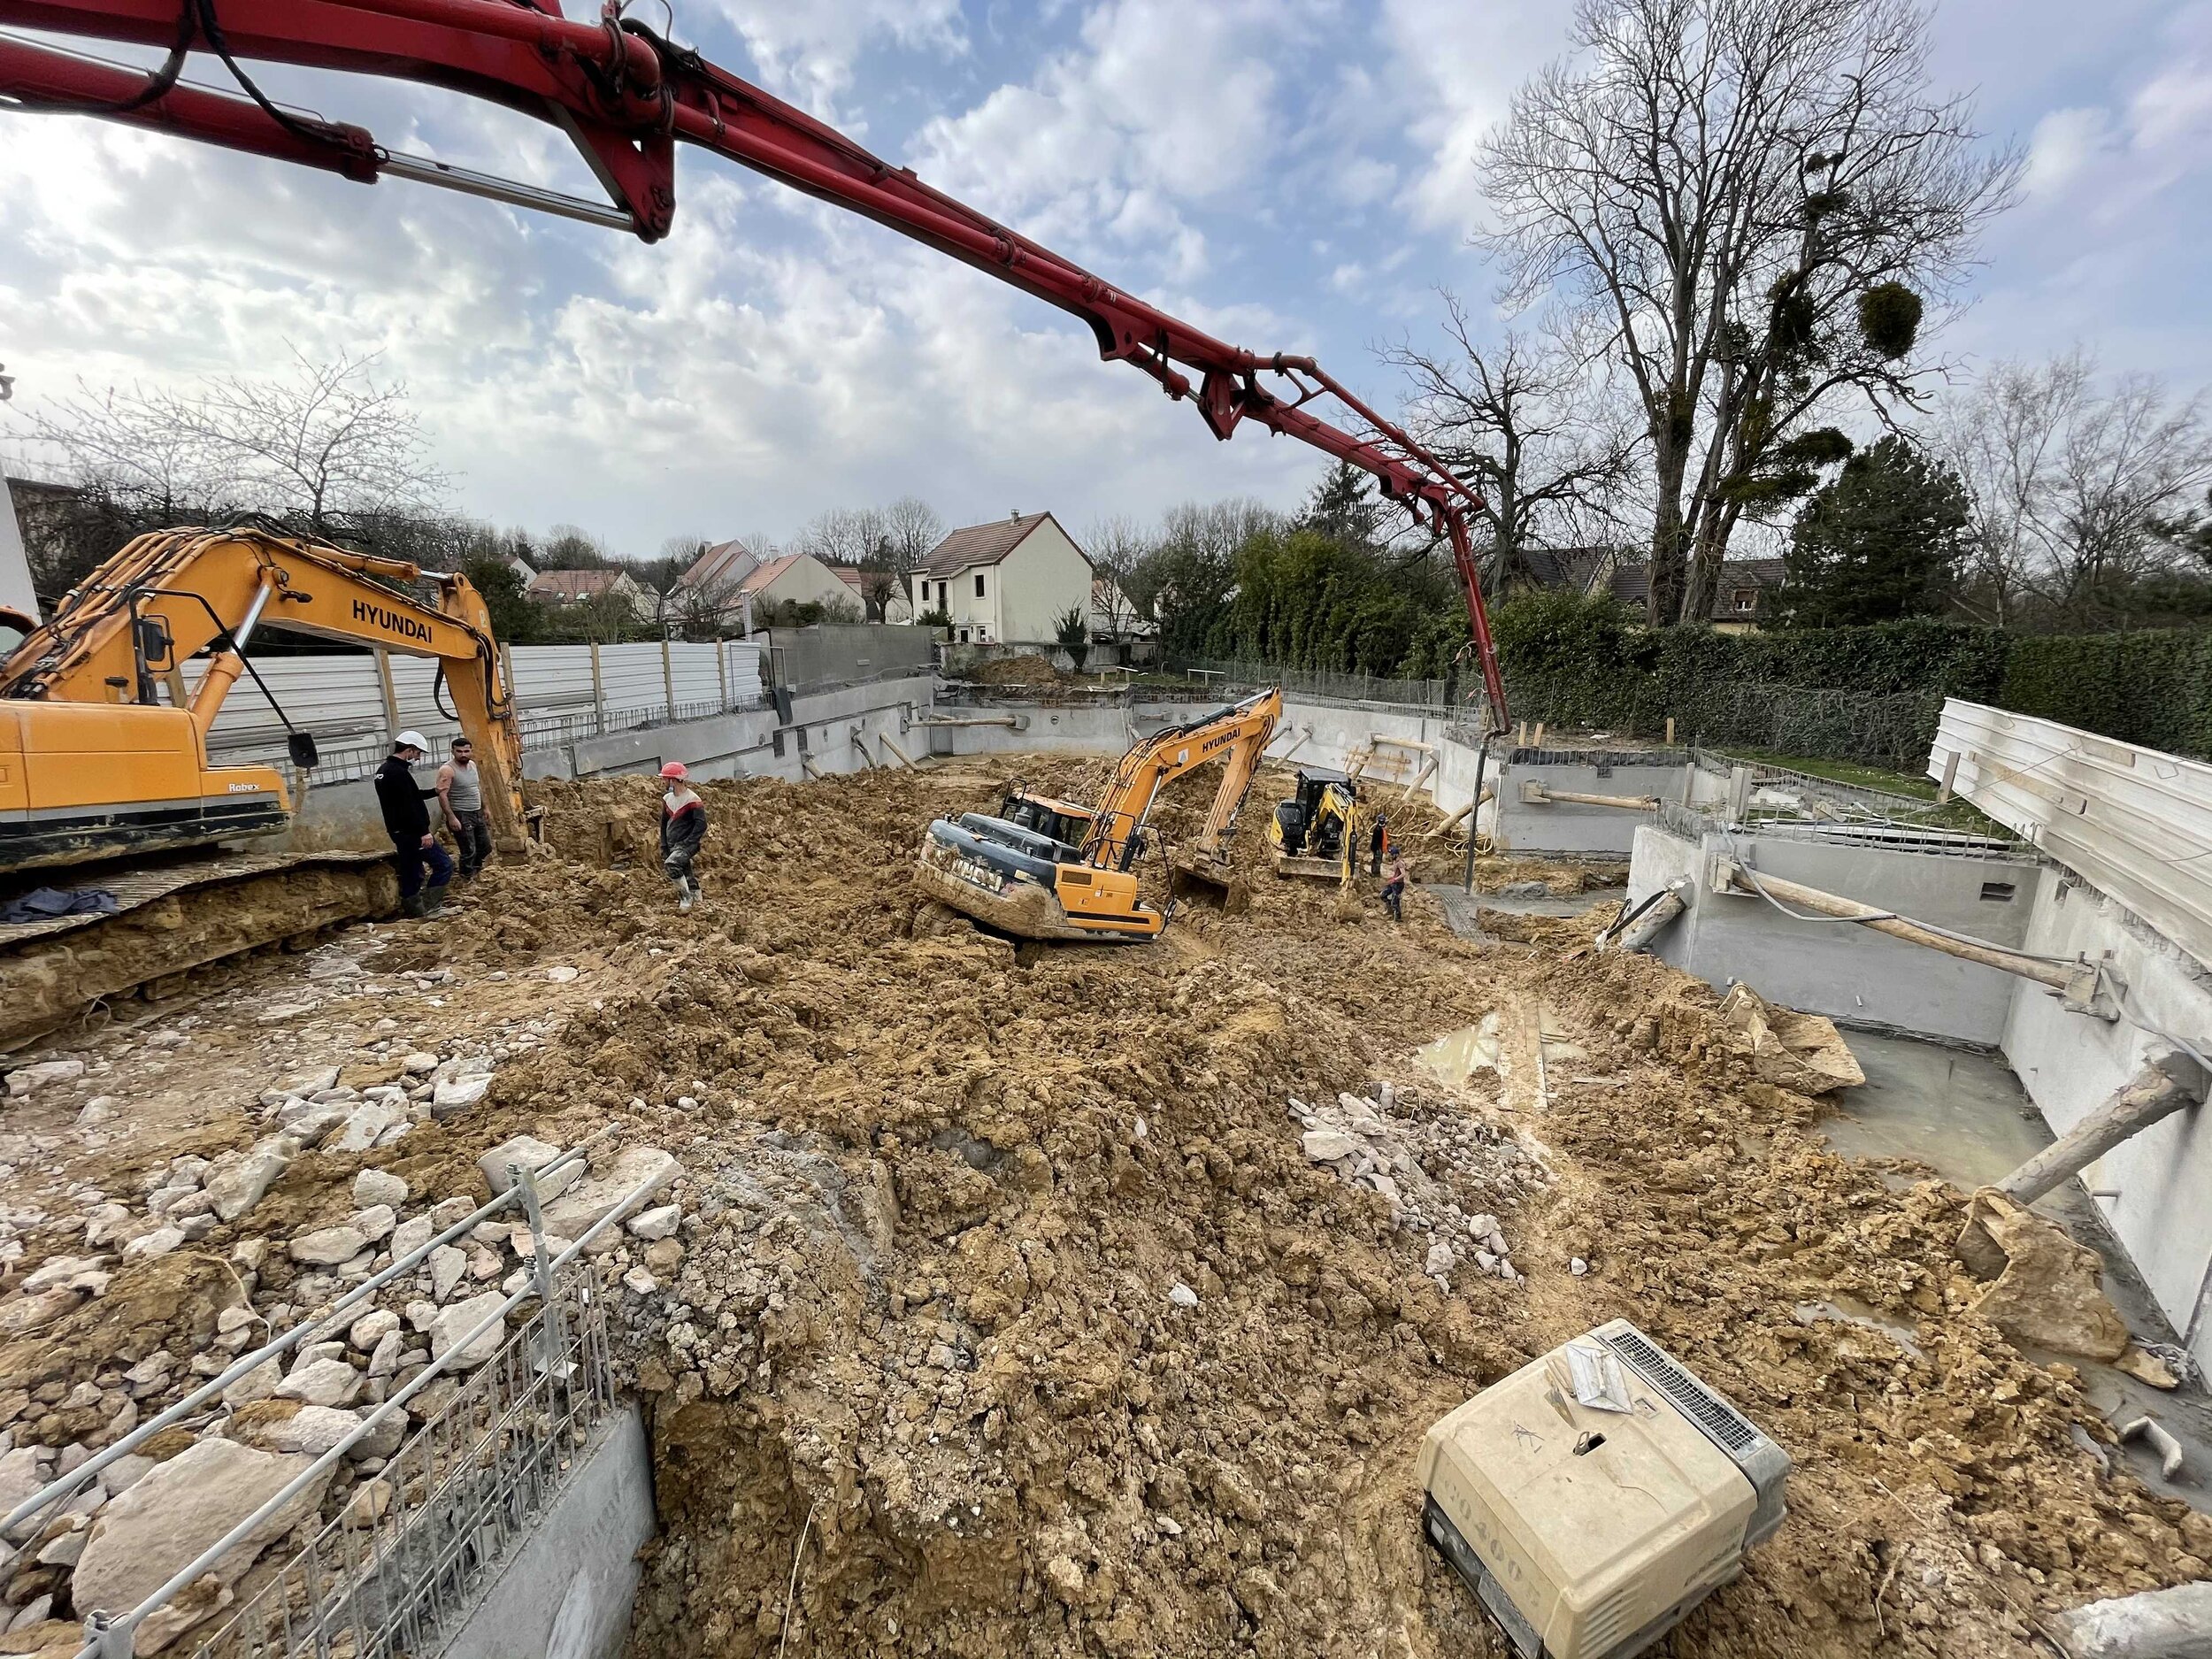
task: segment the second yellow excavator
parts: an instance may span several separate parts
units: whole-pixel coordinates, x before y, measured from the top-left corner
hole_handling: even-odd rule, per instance
[[[1177,776],[1217,759],[1227,763],[1205,825],[1195,842],[1173,860],[1174,872],[1235,895],[1240,887],[1228,854],[1236,818],[1282,711],[1281,692],[1271,687],[1201,718],[1169,727],[1140,741],[1122,757],[1098,807],[1088,808],[1015,789],[1007,795],[997,816],[972,813],[932,822],[923,838],[916,879],[923,893],[1001,932],[1032,940],[1148,940],[1160,934],[1169,913],[1141,900],[1137,861],[1153,840],[1148,819],[1159,789]]]

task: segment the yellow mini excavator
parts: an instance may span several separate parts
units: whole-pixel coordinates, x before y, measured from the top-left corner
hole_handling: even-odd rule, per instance
[[[0,662],[0,902],[58,879],[114,907],[0,923],[0,1049],[49,1027],[86,1005],[266,942],[310,937],[321,926],[389,910],[392,878],[380,853],[223,852],[218,845],[284,831],[295,814],[283,774],[273,766],[211,764],[209,731],[233,685],[253,670],[244,647],[261,626],[437,659],[478,760],[494,839],[507,851],[521,850],[520,741],[509,688],[483,599],[465,579],[257,528],[168,530],[138,537],[73,590]],[[303,772],[317,764],[312,734],[290,730],[290,759]],[[191,686],[184,665],[204,652],[204,669]]]
[[[1228,854],[1235,820],[1282,710],[1280,691],[1271,688],[1209,715],[1141,739],[1123,757],[1098,807],[1088,808],[1015,789],[1006,796],[998,817],[972,813],[932,822],[922,841],[916,883],[926,895],[1001,932],[1032,940],[1148,940],[1166,926],[1168,913],[1140,900],[1137,861],[1154,838],[1148,818],[1160,787],[1179,775],[1219,758],[1227,763],[1208,818],[1196,842],[1172,860],[1175,873],[1236,896],[1240,888]]]

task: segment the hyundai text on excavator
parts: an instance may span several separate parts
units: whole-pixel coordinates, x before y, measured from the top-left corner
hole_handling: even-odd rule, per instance
[[[1097,807],[1087,808],[1017,790],[1008,795],[998,816],[971,814],[932,822],[924,835],[915,883],[926,895],[1004,933],[1037,941],[1147,941],[1166,926],[1168,913],[1140,899],[1139,860],[1154,842],[1149,816],[1160,789],[1179,776],[1217,760],[1225,764],[1209,815],[1194,844],[1174,859],[1175,873],[1225,890],[1234,909],[1240,888],[1228,854],[1236,818],[1282,710],[1281,694],[1271,688],[1194,721],[1175,725],[1139,741],[1122,757]]]
[[[67,864],[76,886],[108,892],[118,909],[0,926],[0,1045],[45,1028],[88,1003],[253,947],[390,909],[392,878],[381,854],[208,854],[210,846],[283,831],[295,814],[284,776],[273,766],[211,764],[208,735],[230,689],[252,669],[244,649],[264,626],[436,659],[477,756],[495,839],[511,852],[521,849],[520,744],[510,692],[485,604],[465,579],[257,528],[172,530],[138,537],[60,601],[50,618],[0,660],[0,883],[21,887],[31,872]],[[290,758],[303,772],[317,761],[311,734],[293,731]],[[188,686],[184,665],[206,652],[196,686]],[[409,590],[426,581],[435,593],[426,603]]]

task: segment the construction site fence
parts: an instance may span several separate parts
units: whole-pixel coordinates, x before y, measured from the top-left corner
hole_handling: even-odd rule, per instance
[[[430,739],[434,758],[442,758],[460,730],[449,689],[440,685],[433,660],[366,652],[294,654],[253,660],[260,678],[243,680],[229,692],[210,734],[211,758],[231,764],[282,762],[292,728],[312,734],[319,752],[314,782],[340,782],[367,776],[381,762],[398,730],[414,729]],[[764,641],[514,647],[505,654],[525,750],[557,747],[590,737],[767,706]],[[204,664],[188,665],[188,687],[196,691]]]
[[[1363,674],[1290,668],[1260,663],[1179,657],[1170,662],[1164,672],[1186,678],[1194,688],[1240,691],[1269,686],[1279,687],[1289,696],[1310,696],[1351,703],[1386,703],[1437,712],[1448,710],[1454,682],[1444,680],[1396,680]]]

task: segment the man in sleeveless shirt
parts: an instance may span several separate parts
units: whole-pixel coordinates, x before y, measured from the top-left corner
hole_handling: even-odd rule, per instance
[[[483,802],[481,780],[470,741],[464,736],[452,742],[451,759],[439,770],[435,787],[445,822],[454,836],[458,855],[458,877],[464,881],[471,880],[491,857],[492,841]]]

